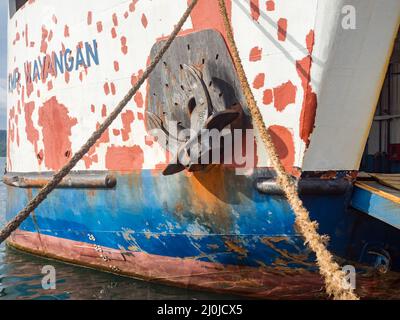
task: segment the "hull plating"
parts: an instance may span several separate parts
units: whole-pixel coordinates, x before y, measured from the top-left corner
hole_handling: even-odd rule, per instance
[[[18,248],[38,254],[124,275],[181,286],[243,294],[262,298],[295,297],[304,298],[304,292],[315,297],[323,297],[321,291],[321,280],[314,262],[315,258],[305,246],[294,226],[294,217],[285,200],[279,196],[260,195],[254,186],[255,177],[264,175],[262,171],[251,177],[239,178],[232,173],[215,168],[212,176],[220,174],[220,178],[205,183],[205,174],[172,176],[167,178],[151,171],[130,175],[120,175],[115,190],[58,189],[47,200],[22,226],[12,237],[9,243]],[[367,246],[380,244],[392,253],[393,269],[399,266],[398,239],[396,230],[346,209],[349,194],[325,196],[302,196],[312,215],[320,224],[320,231],[331,236],[330,249],[337,254],[354,262],[373,263],[373,259],[365,252]],[[38,191],[9,187],[8,213],[17,212]]]

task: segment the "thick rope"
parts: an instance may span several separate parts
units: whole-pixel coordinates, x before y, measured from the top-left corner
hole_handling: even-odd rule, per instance
[[[299,196],[297,188],[292,177],[286,172],[278,155],[274,144],[268,131],[249,85],[239,54],[234,38],[231,24],[229,20],[225,4],[225,0],[218,0],[219,4],[220,12],[223,18],[224,26],[227,34],[227,38],[233,59],[246,100],[249,109],[256,127],[266,148],[273,166],[277,174],[277,182],[284,191],[290,205],[296,216],[296,224],[306,243],[310,248],[316,254],[317,262],[321,274],[325,280],[326,292],[335,299],[340,300],[357,300],[359,299],[352,289],[345,289],[343,285],[344,273],[340,268],[338,264],[334,261],[333,257],[326,247],[327,237],[319,235],[318,230],[318,224],[311,221],[308,211],[304,206]]]
[[[88,140],[63,168],[53,176],[52,180],[44,187],[40,191],[27,205],[24,209],[19,212],[13,220],[8,223],[0,233],[0,244],[6,240],[21,224],[47,197],[57,186],[62,180],[75,166],[97,141],[118,116],[147,79],[160,61],[176,37],[198,1],[199,0],[192,0],[192,1],[167,40],[152,62],[147,68],[136,84],[131,88],[122,100],[110,114],[103,123],[92,135]]]

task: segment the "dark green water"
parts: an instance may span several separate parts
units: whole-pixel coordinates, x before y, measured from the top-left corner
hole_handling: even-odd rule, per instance
[[[58,299],[62,300],[69,299],[172,299],[222,299],[231,297],[168,287],[122,277],[44,259],[29,255],[1,245],[0,250],[0,299]],[[42,268],[47,265],[55,266],[56,273],[56,290],[44,290],[41,285],[43,277]],[[6,188],[0,181],[0,226],[4,225],[5,221],[6,199]],[[0,169],[3,174],[4,158],[0,158]]]

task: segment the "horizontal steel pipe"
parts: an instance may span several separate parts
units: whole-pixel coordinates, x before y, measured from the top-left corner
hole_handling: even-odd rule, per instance
[[[58,188],[73,188],[104,189],[110,189],[115,187],[117,182],[115,176],[107,172],[73,172],[66,176],[58,186]],[[52,179],[53,173],[49,172],[50,173],[6,173],[3,177],[3,182],[7,185],[20,188],[42,188]]]
[[[298,181],[298,186],[299,194],[326,195],[338,195],[346,193],[352,186],[352,182],[346,179],[332,179],[332,180],[313,178],[305,178]],[[279,186],[274,178],[260,178],[256,180],[256,188],[260,193],[264,194],[275,195],[279,195],[283,196],[284,194],[283,190]]]

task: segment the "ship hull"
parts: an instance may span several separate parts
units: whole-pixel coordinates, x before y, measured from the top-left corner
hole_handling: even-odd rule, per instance
[[[315,256],[304,244],[304,240],[295,228],[295,218],[286,201],[281,195],[262,194],[255,186],[255,181],[266,175],[266,171],[259,171],[252,176],[239,178],[226,169],[216,168],[213,175],[202,174],[166,178],[155,171],[126,175],[116,174],[117,185],[112,189],[57,189],[23,224],[11,237],[8,242],[12,246],[35,254],[113,273],[181,287],[231,293],[260,298],[325,298],[322,281],[315,263]],[[351,194],[351,188],[343,193],[320,195],[306,194],[301,196],[312,216],[320,225],[320,231],[330,236],[330,249],[342,258],[343,264],[374,263],[365,251],[365,244],[383,242],[396,259],[396,251],[400,245],[396,239],[397,230],[352,211],[347,207]],[[9,187],[8,213],[18,212],[37,193],[38,189]],[[357,270],[359,277],[365,272],[363,268]],[[400,263],[395,259],[392,263],[394,268]],[[360,289],[367,297],[371,292]]]
[[[233,62],[217,0],[200,0],[160,64],[118,117],[76,166],[74,176],[51,194],[8,240],[10,245],[29,252],[119,274],[186,287],[241,294],[263,298],[323,297],[321,280],[315,258],[296,229],[295,217],[273,178],[271,162],[251,118]],[[398,230],[350,209],[351,194],[400,20],[400,3],[396,0],[386,0],[384,5],[374,0],[356,1],[331,0],[277,1],[227,1],[227,8],[237,45],[258,106],[285,170],[306,185],[300,195],[312,218],[319,223],[319,232],[330,236],[329,249],[346,264],[359,262],[375,265],[377,247],[380,259],[384,259],[384,252],[391,252],[390,265],[395,269],[400,267]],[[28,1],[18,9],[18,1],[10,0],[15,6],[9,20],[8,67],[8,129],[7,172],[8,185],[7,217],[10,221],[37,193],[51,174],[60,170],[137,82],[187,7],[188,1],[137,1],[107,0],[62,2],[53,0]],[[203,123],[191,123],[196,106],[196,101],[207,101],[209,114],[197,117],[197,121],[207,120],[208,126],[219,112],[238,112],[237,118],[227,127],[252,133],[243,154],[244,140],[234,141],[232,150],[251,160],[251,164],[236,161],[216,166],[205,165],[202,172],[183,171],[171,176],[161,174],[176,153],[151,134],[155,118],[176,125],[199,129]],[[195,100],[183,70],[191,70],[208,99]],[[102,185],[101,178],[109,174],[115,176],[115,185]],[[344,24],[357,11],[356,28]]]

